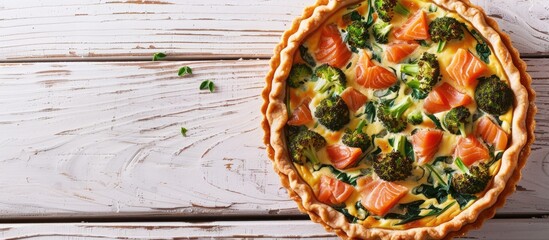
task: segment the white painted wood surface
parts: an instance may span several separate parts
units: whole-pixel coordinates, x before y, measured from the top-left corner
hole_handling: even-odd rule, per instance
[[[312,0],[277,1],[167,0],[32,0],[0,1],[0,164],[0,218],[3,222],[23,219],[43,222],[62,219],[90,220],[101,218],[163,217],[223,219],[253,216],[257,219],[267,219],[272,216],[296,216],[300,214],[281,186],[262,145],[259,121],[260,94],[272,49],[290,23]],[[515,239],[526,236],[530,239],[547,239],[548,219],[529,219],[524,217],[549,213],[549,70],[549,54],[549,1],[535,0],[474,0],[508,32],[523,56],[537,56],[527,60],[538,96],[536,100],[539,109],[536,142],[516,192],[497,216],[515,218],[490,220],[481,230],[471,232],[466,238]],[[307,221],[266,221],[191,223],[112,223],[0,224],[0,238],[69,239],[208,237],[288,237],[331,238],[320,226]],[[136,61],[150,59],[154,52],[167,52],[170,60],[190,60],[162,62]],[[197,89],[204,79],[212,79],[217,87],[215,94]],[[191,66],[195,75],[178,78],[176,69],[185,65]],[[189,128],[188,137],[181,137],[180,127]],[[220,59],[261,58],[257,60],[224,60]]]
[[[293,239],[297,238],[318,239],[337,239],[334,234],[325,232],[322,226],[307,220],[281,221],[227,221],[196,223],[176,222],[116,223],[98,223],[14,224],[4,224],[0,230],[0,239],[30,239],[34,240],[43,239],[151,239],[181,239],[195,238],[212,239],[228,238]],[[501,240],[534,239],[546,240],[549,235],[549,219],[491,219],[484,224],[481,230],[473,230],[464,236],[455,239],[496,239]]]
[[[154,52],[166,52],[173,58],[181,59],[252,58],[267,58],[271,56],[273,47],[279,40],[282,33],[296,16],[300,15],[304,7],[312,4],[315,0],[293,0],[289,1],[269,0],[262,1],[248,0],[229,1],[219,0],[163,0],[159,1],[93,0],[19,0],[15,1],[1,1],[0,9],[0,61],[34,61],[58,59],[69,60],[97,59],[101,60],[118,59],[149,59]],[[472,0],[485,9],[488,14],[496,18],[503,29],[510,34],[515,45],[523,55],[549,55],[549,19],[547,15],[549,8],[549,1],[539,0],[512,1],[508,0]]]

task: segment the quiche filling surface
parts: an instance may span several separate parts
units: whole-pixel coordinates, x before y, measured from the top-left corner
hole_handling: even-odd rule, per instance
[[[400,0],[396,1],[365,1],[344,7],[336,12],[303,41],[294,56],[292,68],[286,81],[286,100],[288,119],[286,128],[287,146],[295,168],[313,190],[318,200],[329,205],[344,215],[349,222],[374,227],[393,229],[405,229],[422,226],[435,226],[451,219],[484,195],[501,164],[501,157],[510,142],[513,97],[507,77],[492,48],[471,24],[455,13],[446,10],[429,1]]]

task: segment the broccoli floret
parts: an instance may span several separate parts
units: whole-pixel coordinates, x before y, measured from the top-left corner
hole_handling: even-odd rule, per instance
[[[497,115],[501,115],[507,112],[513,103],[513,93],[509,86],[498,78],[496,75],[491,75],[493,76],[478,78],[479,82],[475,90],[475,100],[479,108],[484,111],[491,114]]]
[[[391,106],[389,101],[385,101],[380,103],[377,110],[377,117],[383,124],[389,132],[395,133],[400,132],[406,128],[407,123],[402,117],[403,114],[413,103],[410,97],[406,97],[406,99],[398,104]]]
[[[400,72],[413,76],[412,79],[407,81],[407,85],[412,89],[412,96],[417,99],[422,99],[426,98],[428,94],[432,89],[440,80],[440,68],[438,60],[435,54],[424,52],[416,64],[401,64]]]
[[[460,169],[461,173],[454,173],[452,180],[452,187],[458,192],[464,194],[475,194],[480,192],[484,190],[488,184],[491,179],[489,168],[488,164],[481,163],[477,166],[473,166],[468,170],[459,157],[454,162],[456,166]]]
[[[397,0],[374,0],[374,5],[379,18],[386,22],[390,22],[393,16],[394,12],[393,8],[396,6]]]
[[[324,126],[330,130],[335,131],[342,129],[344,126],[350,122],[350,115],[348,107],[340,96],[335,95],[322,100],[318,105],[314,114],[318,121],[320,123]]]
[[[466,125],[470,122],[470,118],[471,114],[467,108],[462,106],[460,106],[450,110],[445,116],[443,121],[445,126],[448,131],[449,132],[456,135],[460,134],[464,137],[466,137],[465,125]]]
[[[429,26],[429,31],[432,41],[438,43],[438,52],[442,51],[447,41],[454,40],[459,40],[463,39],[464,35],[464,31],[462,27],[462,23],[461,23],[454,18],[448,17],[440,17],[432,21]]]
[[[322,148],[326,146],[326,140],[319,134],[313,131],[305,129],[300,129],[298,133],[290,136],[289,143],[290,154],[293,161],[300,164],[304,164],[308,160],[314,164],[319,164],[320,162],[317,155],[317,151]]]
[[[293,65],[290,71],[289,75],[287,79],[287,83],[290,87],[294,88],[298,88],[299,87],[311,79],[312,73],[313,73],[311,68],[305,64],[296,64],[294,65]]]
[[[359,148],[364,152],[370,147],[371,143],[370,137],[365,133],[362,130],[367,121],[363,120],[359,124],[355,130],[353,131],[349,129],[348,128],[342,138],[342,142],[346,145],[350,147],[354,147]]]
[[[379,20],[375,22],[373,26],[372,31],[375,41],[381,44],[387,44],[388,42],[388,36],[392,28],[392,24]]]
[[[346,87],[346,79],[345,75],[339,68],[331,66],[327,64],[324,64],[315,69],[315,74],[318,80],[315,86],[315,91],[322,93],[328,92],[329,95],[336,94],[340,94]]]
[[[413,167],[413,160],[406,156],[404,146],[406,140],[405,136],[401,135],[395,138],[393,151],[389,153],[379,156],[373,163],[373,167],[376,174],[382,179],[388,181],[397,181],[404,180],[411,175]]]
[[[415,110],[415,111],[409,114],[408,113],[407,120],[408,122],[413,125],[418,125],[422,123],[423,123],[423,113],[421,111],[417,110]]]
[[[386,22],[390,22],[395,12],[405,16],[409,14],[409,10],[407,9],[396,0],[374,0],[374,6],[379,18]]]
[[[288,136],[288,138],[290,138],[296,135],[300,132],[307,129],[305,126],[300,126],[286,125],[286,132]]]
[[[368,26],[365,22],[359,21],[354,21],[349,25],[347,26],[346,30],[348,34],[348,38],[347,42],[348,42],[350,46],[357,48],[363,49],[367,47],[368,43],[369,35],[368,30]]]

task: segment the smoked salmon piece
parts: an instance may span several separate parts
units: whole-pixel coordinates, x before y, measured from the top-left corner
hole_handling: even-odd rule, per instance
[[[305,99],[292,113],[292,115],[288,121],[287,123],[288,125],[297,126],[304,125],[312,121],[313,120],[311,112],[308,106],[310,99]]]
[[[424,102],[423,107],[426,112],[432,114],[449,110],[456,107],[470,104],[472,102],[472,98],[466,94],[460,92],[449,84],[448,83],[444,83],[439,86],[435,87],[428,95]]]
[[[356,68],[356,79],[357,83],[367,88],[378,89],[384,89],[389,87],[393,85],[397,82],[397,78],[394,73],[387,69],[383,67],[374,64],[370,59],[366,52],[364,52],[359,58]]]
[[[477,82],[476,78],[480,76],[484,72],[487,70],[487,66],[480,60],[468,51],[464,49],[458,49],[454,55],[453,54],[452,60],[446,69],[450,78],[454,80],[459,86],[464,87],[472,87],[476,86]]]
[[[386,54],[387,60],[393,63],[398,63],[404,59],[416,50],[419,45],[420,44],[406,42],[402,41],[404,42],[399,42],[393,43],[387,46],[386,50]]]
[[[339,180],[323,175],[322,175],[320,179],[319,191],[317,197],[318,200],[327,204],[333,205],[343,203],[346,199],[350,197],[354,191],[354,188],[350,185]]]
[[[411,136],[411,139],[414,151],[416,153],[418,164],[422,165],[431,161],[433,157],[438,150],[443,136],[443,132],[439,130],[431,129],[421,129]]]
[[[437,91],[438,91],[444,96],[446,96],[447,101],[451,108],[455,108],[455,107],[467,105],[472,102],[472,98],[466,94],[460,92],[455,88],[451,85],[447,83],[444,83],[437,87]]]
[[[484,116],[477,121],[476,128],[476,134],[482,138],[485,142],[494,146],[495,150],[504,150],[507,146],[508,140],[508,136],[506,132],[498,125],[488,118],[489,117]]]
[[[409,188],[392,182],[388,182],[380,179],[374,180],[366,179],[365,181],[361,180],[361,184],[364,184],[360,188],[360,192],[362,197],[361,202],[364,207],[370,212],[378,216],[383,216],[392,208],[397,204],[399,200],[407,194]]]
[[[355,89],[351,87],[349,87],[342,92],[340,96],[347,105],[349,109],[353,112],[355,112],[359,109],[366,103],[368,99],[367,96],[366,96]]]
[[[470,135],[466,138],[460,137],[454,152],[454,156],[455,158],[459,157],[465,165],[469,166],[478,161],[484,160],[488,160],[490,158],[489,151],[475,136]]]
[[[319,38],[318,48],[315,53],[316,58],[319,62],[324,63],[340,68],[344,67],[348,62],[351,57],[352,53],[342,39],[339,30],[335,24],[331,24],[323,27],[320,34],[320,40]]]
[[[345,145],[341,145],[330,145],[326,147],[327,153],[331,162],[336,168],[340,169],[344,169],[354,165],[362,154],[362,150],[359,148],[349,147]]]
[[[394,33],[396,39],[409,41],[416,40],[425,40],[430,38],[428,30],[427,17],[425,12],[421,10],[418,10],[400,27],[395,30]]]

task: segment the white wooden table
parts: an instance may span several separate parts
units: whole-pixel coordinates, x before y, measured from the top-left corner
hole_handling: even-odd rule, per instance
[[[290,23],[312,0],[228,0],[0,0],[0,223],[0,238],[71,238],[132,238],[147,239],[189,237],[256,237],[261,238],[294,237],[329,238],[335,237],[300,214],[281,186],[265,153],[260,128],[260,94],[272,49]],[[503,209],[480,230],[471,231],[465,238],[530,239],[549,239],[549,159],[549,0],[477,0],[511,37],[527,63],[538,95],[536,100],[539,111],[533,152],[523,172],[523,178]],[[209,78],[217,85],[215,93],[198,90],[198,84]],[[193,69],[193,76],[177,77],[177,69],[186,65]],[[157,52],[165,52],[168,56],[165,61],[151,62],[151,56]],[[187,138],[181,135],[180,127],[188,128]]]

